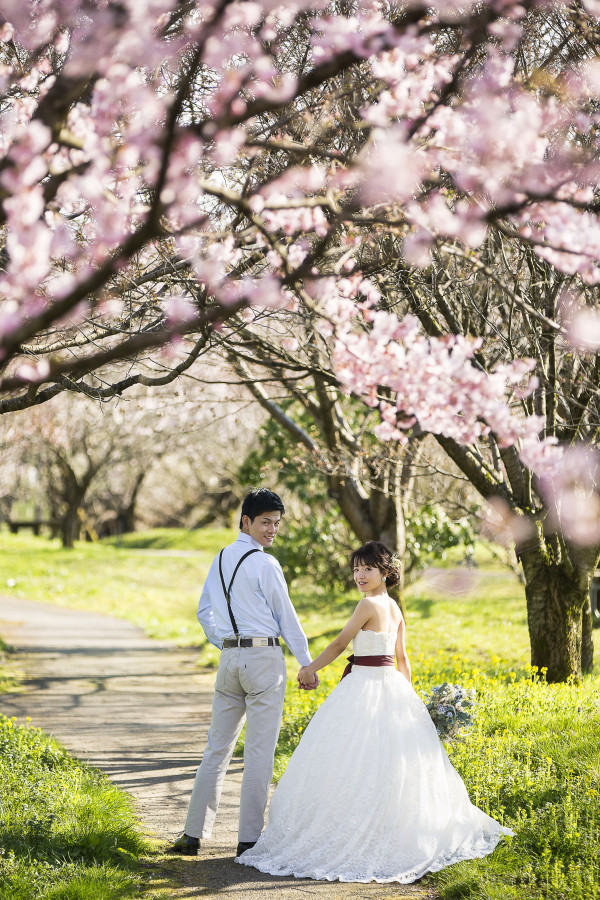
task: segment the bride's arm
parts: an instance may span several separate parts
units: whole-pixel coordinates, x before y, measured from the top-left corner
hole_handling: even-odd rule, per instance
[[[409,683],[411,683],[411,670],[405,646],[405,623],[402,617],[398,630],[395,650],[398,670],[405,676]]]
[[[308,665],[300,669],[298,676],[299,684],[313,684],[317,671],[328,665],[342,653],[361,628],[368,622],[372,615],[372,603],[367,598],[363,598],[358,604],[352,616],[337,637]]]

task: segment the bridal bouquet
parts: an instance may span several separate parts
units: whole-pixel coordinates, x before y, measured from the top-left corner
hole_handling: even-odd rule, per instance
[[[474,705],[475,691],[471,689],[466,689],[460,686],[445,682],[434,688],[430,697],[424,701],[439,735],[442,739],[451,740],[457,735],[459,731],[471,725],[473,720],[471,711]]]

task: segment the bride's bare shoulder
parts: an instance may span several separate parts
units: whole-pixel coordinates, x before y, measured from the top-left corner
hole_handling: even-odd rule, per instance
[[[399,629],[404,622],[404,619],[401,611],[399,607],[396,602],[392,600],[391,603],[391,613],[394,622]]]
[[[354,610],[367,611],[371,611],[378,609],[374,600],[368,597],[362,597],[358,602]]]

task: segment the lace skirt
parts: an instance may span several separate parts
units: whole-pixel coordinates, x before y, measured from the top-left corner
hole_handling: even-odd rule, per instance
[[[453,863],[490,854],[503,835],[513,833],[471,804],[462,780],[450,762],[422,701],[402,675],[392,668],[356,667],[331,693],[310,722],[272,798],[266,827],[256,846],[236,860],[266,873],[333,881],[410,883]]]

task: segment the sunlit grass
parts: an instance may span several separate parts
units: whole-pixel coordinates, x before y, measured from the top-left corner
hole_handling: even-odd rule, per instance
[[[477,569],[469,573],[451,553],[439,572],[425,573],[406,590],[408,652],[412,662],[415,688],[425,693],[444,680],[477,689],[478,707],[474,726],[447,748],[453,762],[464,779],[473,802],[515,830],[517,837],[502,844],[491,857],[450,867],[431,879],[447,899],[495,900],[599,900],[599,777],[600,677],[585,677],[581,685],[548,685],[531,677],[523,585],[484,543],[476,546]],[[130,619],[154,636],[206,647],[194,615],[202,581],[217,550],[235,537],[235,532],[179,532],[162,530],[96,545],[80,544],[71,552],[45,539],[0,534],[0,591],[31,599],[91,609]],[[291,593],[315,655],[339,632],[359,597],[353,589],[333,595],[306,579],[293,585]],[[296,662],[288,657],[289,681],[275,771],[279,778],[313,712],[339,680],[345,662],[340,659],[323,672],[319,692],[300,692],[295,686]],[[211,648],[199,652],[200,663],[214,662],[219,654]]]
[[[136,861],[150,846],[138,830],[130,799],[98,772],[76,761],[54,741],[37,729],[17,725],[14,720],[0,716],[0,782],[2,786],[2,801],[0,807],[0,900],[120,900],[140,896],[141,880]]]
[[[141,627],[149,636],[176,641],[180,645],[205,645],[205,639],[196,619],[196,609],[203,582],[214,555],[223,544],[233,538],[233,532],[222,531],[209,533],[191,532],[192,537],[197,537],[196,548],[186,555],[170,555],[154,552],[159,548],[143,549],[117,546],[115,542],[78,543],[73,550],[64,550],[59,542],[40,537],[0,533],[0,592],[21,598],[95,611],[126,619]],[[146,539],[152,543],[152,533]]]
[[[479,712],[475,727],[448,749],[451,758],[464,780],[474,803],[515,831],[517,835],[484,860],[456,865],[435,876],[445,898],[471,897],[504,900],[508,898],[556,900],[596,900],[600,895],[600,811],[598,791],[600,756],[598,737],[600,724],[599,677],[587,677],[581,685],[552,685],[523,679],[509,683],[492,679],[478,683]]]
[[[237,534],[235,530],[226,528],[214,529],[200,529],[194,530],[170,528],[159,528],[148,531],[127,533],[119,537],[104,539],[101,546],[113,546],[125,549],[146,549],[192,551],[209,553],[212,558],[219,549],[234,540]]]
[[[227,529],[190,531],[179,529],[159,529],[95,543],[78,543],[74,550],[63,550],[59,542],[26,534],[12,535],[0,532],[0,593],[59,605],[93,610],[129,620],[143,628],[148,635],[199,648],[199,663],[214,666],[219,654],[206,640],[196,618],[197,601],[212,559],[223,546],[235,538],[237,531]],[[407,643],[411,659],[462,654],[473,665],[494,673],[499,658],[503,665],[520,672],[530,659],[523,585],[511,571],[499,561],[484,542],[475,546],[477,568],[468,573],[462,565],[456,570],[469,589],[466,593],[454,593],[452,575],[445,586],[442,575],[461,561],[460,553],[451,550],[439,573],[425,573],[406,589]],[[360,596],[353,587],[332,595],[307,578],[291,585],[291,595],[315,655],[340,631]]]

